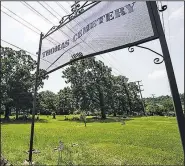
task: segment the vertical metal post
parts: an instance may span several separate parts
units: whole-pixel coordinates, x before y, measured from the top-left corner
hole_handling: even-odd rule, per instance
[[[34,129],[35,116],[36,104],[36,97],[37,93],[38,81],[39,70],[40,62],[41,49],[42,43],[42,38],[43,34],[41,32],[40,36],[39,49],[37,63],[36,73],[35,84],[34,92],[33,103],[32,118],[31,130],[30,141],[29,156],[29,163],[32,164],[32,155],[33,145]]]
[[[1,50],[0,55],[0,124],[1,122],[1,113],[2,109],[1,111],[2,99],[3,95],[2,94],[2,87],[1,89],[2,85],[2,53],[4,57],[4,50],[2,49],[5,49],[1,47],[0,50],[1,48],[0,52]],[[0,152],[2,152],[1,149],[2,151],[1,147],[2,149],[2,143],[0,147]],[[0,125],[0,136],[1,134],[1,123]],[[1,5],[1,1],[0,3]]]
[[[151,94],[154,100],[155,97],[155,94]]]
[[[167,73],[169,81],[171,92],[173,99],[174,107],[176,112],[176,116],[179,130],[182,144],[184,153],[184,165],[185,163],[185,118],[183,112],[180,98],[177,85],[173,68],[169,52],[165,36],[160,19],[157,8],[157,6],[156,2],[151,2],[151,6],[153,10],[154,18],[156,22],[157,29],[159,34],[159,38],[162,50]]]
[[[125,82],[123,82],[124,89],[126,93],[127,99],[128,100],[129,112],[127,112],[127,116],[130,115],[131,115],[132,111],[132,104],[130,98],[130,97],[127,86],[130,85]],[[127,84],[127,85],[126,86],[126,84]]]
[[[135,81],[138,83],[139,91],[142,103],[142,104],[144,115],[146,115],[145,107],[145,103],[143,99],[141,91],[144,91],[140,89],[142,88],[139,88],[144,85],[140,85],[140,82],[142,81]]]
[[[153,98],[153,100],[154,112],[152,112],[152,115],[155,115],[156,111],[155,105],[156,106],[155,98],[155,94],[151,94]]]

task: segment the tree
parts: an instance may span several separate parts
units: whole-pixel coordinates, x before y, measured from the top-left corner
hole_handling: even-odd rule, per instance
[[[152,111],[149,111],[153,113],[151,114],[160,115],[166,115],[175,114],[174,110],[173,101],[171,96],[165,95],[167,96],[161,96],[154,98],[146,98],[145,101],[148,109],[150,106],[150,110]],[[151,110],[152,109],[154,110]]]
[[[168,98],[164,100],[160,103],[163,105],[164,109],[164,113],[166,113],[166,114],[170,112],[174,112],[174,108],[172,100],[172,98]]]
[[[105,119],[106,117],[106,107],[105,103],[107,91],[107,86],[110,82],[111,74],[111,68],[105,66],[103,62],[99,61],[95,61],[95,60],[94,56],[93,58],[88,58],[74,62],[64,71],[63,72],[63,78],[67,79],[66,83],[70,83],[71,84],[71,88],[75,103],[75,108],[83,110],[87,113],[90,109],[92,112],[92,107],[95,111],[95,109],[99,110],[100,108],[102,118]]]
[[[41,114],[46,114],[54,112],[56,113],[58,105],[58,95],[56,95],[56,94],[52,92],[47,90],[48,91],[43,91],[38,94],[38,107],[40,111]]]
[[[91,113],[101,111],[101,118],[104,119],[106,118],[106,113],[113,114],[115,117],[118,113],[123,115],[126,114],[128,115],[135,111],[136,112],[141,112],[142,108],[141,102],[138,95],[139,90],[137,85],[134,83],[129,84],[128,79],[124,76],[112,76],[112,69],[105,65],[102,61],[98,61],[93,57],[88,58],[74,62],[68,67],[63,71],[63,75],[62,77],[66,79],[66,83],[70,83],[70,87],[72,95],[73,104],[75,109],[79,109],[86,112],[86,115],[90,111]]]
[[[7,47],[1,47],[2,75],[1,85],[2,87],[2,93],[3,99],[2,103],[5,109],[5,119],[9,119],[9,115],[12,108],[16,109],[16,119],[18,119],[18,115],[20,110],[25,110],[32,109],[32,96],[34,85],[35,76],[36,62],[30,55],[26,54],[26,52],[22,50],[17,51]],[[39,83],[38,88],[42,87],[43,85],[43,79],[49,78],[47,77],[49,76],[45,76],[43,77],[39,77]],[[46,71],[40,70],[40,73],[44,73]]]
[[[182,93],[181,95],[180,93],[180,97],[182,105],[182,106],[184,113],[185,116],[184,103],[184,93]]]
[[[133,114],[145,114],[145,113],[142,106],[142,102],[138,94],[139,94],[139,89],[138,84],[137,86],[135,82],[130,82],[129,85],[129,89],[131,102],[131,106]]]
[[[130,107],[131,103],[129,95],[128,87],[127,84],[128,78],[127,78],[123,76],[112,76],[112,89],[111,87],[112,92],[110,93],[109,91],[108,95],[110,96],[110,100],[109,102],[111,105],[112,112],[115,117],[118,114],[123,114],[121,115],[128,114],[130,111]]]
[[[74,104],[72,90],[71,91],[70,87],[65,87],[65,88],[59,91],[58,96],[58,113],[61,114],[72,114],[74,110]]]

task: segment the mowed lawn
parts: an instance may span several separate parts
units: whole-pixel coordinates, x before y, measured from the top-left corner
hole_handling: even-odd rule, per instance
[[[87,127],[84,127],[84,124],[80,122],[70,121],[64,121],[64,116],[56,116],[56,119],[52,119],[52,117],[40,116],[40,119],[45,119],[45,121],[35,123],[35,129],[34,148],[42,152],[38,154],[33,154],[33,161],[39,165],[57,165],[59,153],[53,149],[58,146],[60,139],[64,144],[64,150],[62,153],[62,164],[66,165],[70,165],[70,162],[75,165],[79,164],[88,165],[155,165],[183,165],[183,152],[177,125],[176,118],[174,117],[140,117],[127,121],[125,125],[122,125],[121,122],[117,122],[110,119],[105,122],[91,122],[87,123]],[[2,124],[1,142],[3,155],[14,165],[21,165],[25,159],[28,159],[28,154],[24,152],[29,149],[30,127],[29,123],[25,124]],[[76,146],[71,146],[72,144],[76,144]]]

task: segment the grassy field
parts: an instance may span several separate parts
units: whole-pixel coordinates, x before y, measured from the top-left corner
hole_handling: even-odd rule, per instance
[[[88,122],[86,128],[82,122],[68,121],[64,121],[64,116],[56,116],[56,119],[52,119],[51,117],[41,116],[42,121],[35,124],[35,129],[34,148],[42,152],[38,154],[33,154],[33,161],[40,165],[57,165],[58,157],[59,153],[53,149],[58,146],[60,139],[64,144],[64,150],[62,153],[62,164],[70,165],[70,162],[76,165],[78,164],[89,165],[168,165],[183,165],[183,153],[176,121],[174,117],[140,117],[131,119],[124,125],[114,119],[109,119],[105,122]],[[28,154],[24,152],[27,151],[29,147],[30,127],[30,123],[14,124],[4,124],[2,126],[2,131],[1,142],[3,155],[14,165],[21,165],[25,159],[28,159]],[[73,143],[78,145],[72,147]]]

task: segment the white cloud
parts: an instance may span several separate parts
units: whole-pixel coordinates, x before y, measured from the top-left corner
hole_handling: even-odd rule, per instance
[[[148,77],[148,78],[153,80],[160,79],[166,77],[166,72],[163,68],[163,70],[156,70],[149,74]]]
[[[169,17],[169,20],[174,19],[184,19],[184,6],[181,6],[180,8],[173,12],[172,13]]]

